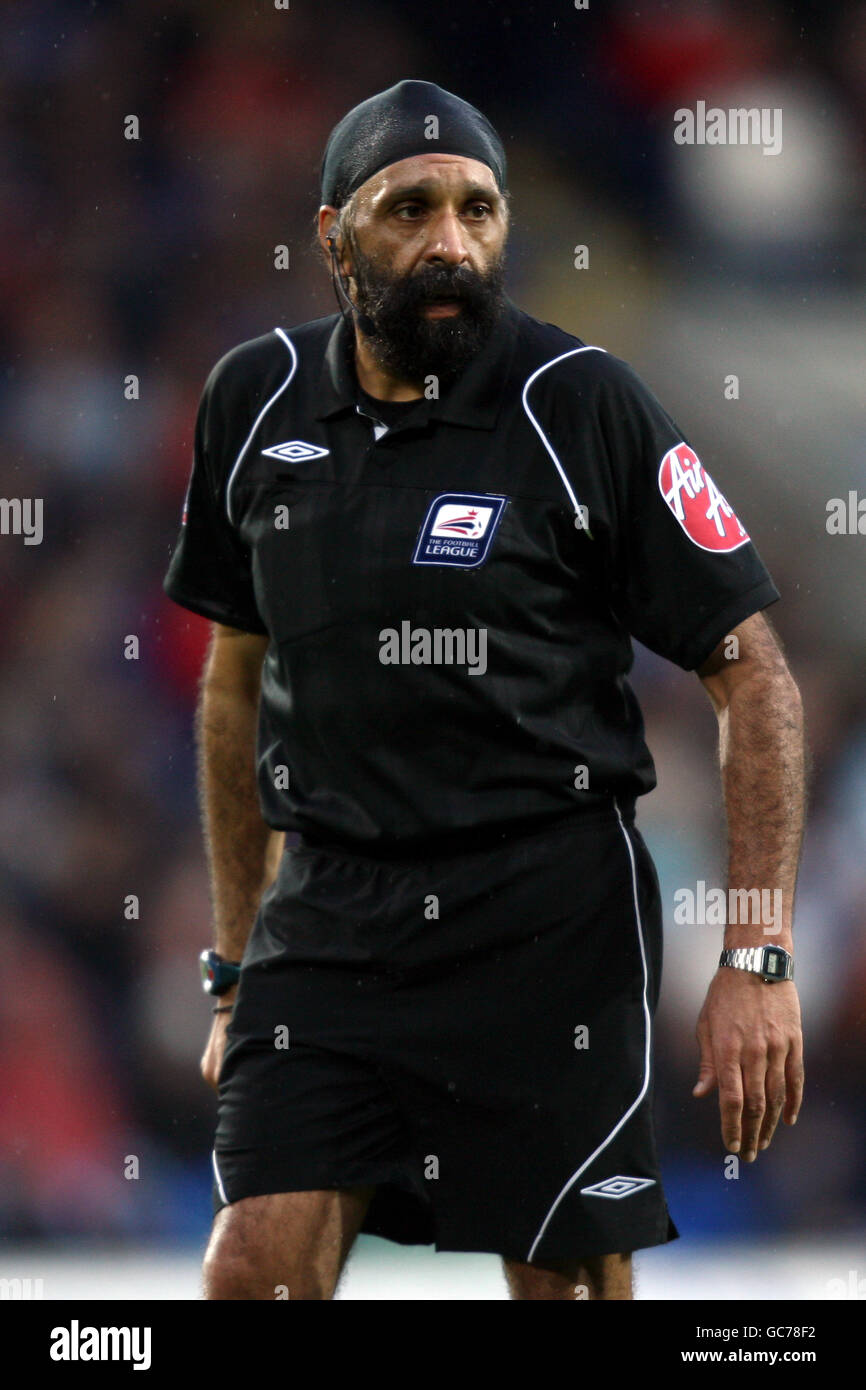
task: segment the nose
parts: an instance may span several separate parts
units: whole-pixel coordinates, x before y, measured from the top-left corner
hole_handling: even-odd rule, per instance
[[[429,239],[422,256],[426,263],[458,266],[468,261],[469,257],[462,225],[456,211],[451,209],[442,211],[431,226]]]

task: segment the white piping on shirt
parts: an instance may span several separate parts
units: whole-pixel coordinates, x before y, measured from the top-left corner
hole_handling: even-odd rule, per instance
[[[527,397],[530,388],[538,377],[550,367],[571,356],[587,351],[597,351],[606,352],[606,349],[592,345],[587,345],[561,354],[536,368],[525,383],[522,394],[522,403],[525,411],[551,458],[559,474],[574,509],[575,516],[580,515],[580,505],[564,469],[547,436],[529,406]]]
[[[226,509],[229,521],[234,522],[231,509],[231,488],[237,473],[252,439],[270,408],[290,383],[297,369],[298,363],[298,357],[295,348],[285,332],[280,327],[273,330],[282,340],[291,353],[292,363],[288,375],[276,392],[270,398],[259,413],[237,457],[229,476],[226,488]]]

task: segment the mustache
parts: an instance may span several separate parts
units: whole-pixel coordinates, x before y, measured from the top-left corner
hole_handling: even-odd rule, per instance
[[[406,313],[438,300],[458,300],[470,310],[479,309],[488,301],[492,286],[501,271],[498,263],[484,274],[466,266],[426,265],[406,276],[396,277],[369,261],[361,267],[357,278],[361,300],[366,311],[373,313],[387,309],[395,313]]]
[[[412,274],[404,283],[404,293],[407,298],[421,303],[431,301],[449,299],[473,299],[484,286],[484,277],[476,271],[463,267],[427,266]]]

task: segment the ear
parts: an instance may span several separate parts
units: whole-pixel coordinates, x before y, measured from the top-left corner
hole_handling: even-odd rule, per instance
[[[326,258],[331,261],[332,254],[336,254],[341,268],[344,274],[351,274],[351,267],[346,265],[344,256],[345,248],[340,226],[339,210],[332,206],[324,205],[319,209],[318,220],[318,239]]]

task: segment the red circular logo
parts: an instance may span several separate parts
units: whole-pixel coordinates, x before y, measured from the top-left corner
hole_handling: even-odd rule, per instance
[[[682,441],[664,455],[659,468],[658,481],[661,495],[686,534],[693,543],[706,550],[722,552],[735,550],[751,539],[722,493],[718,490],[693,450]]]

